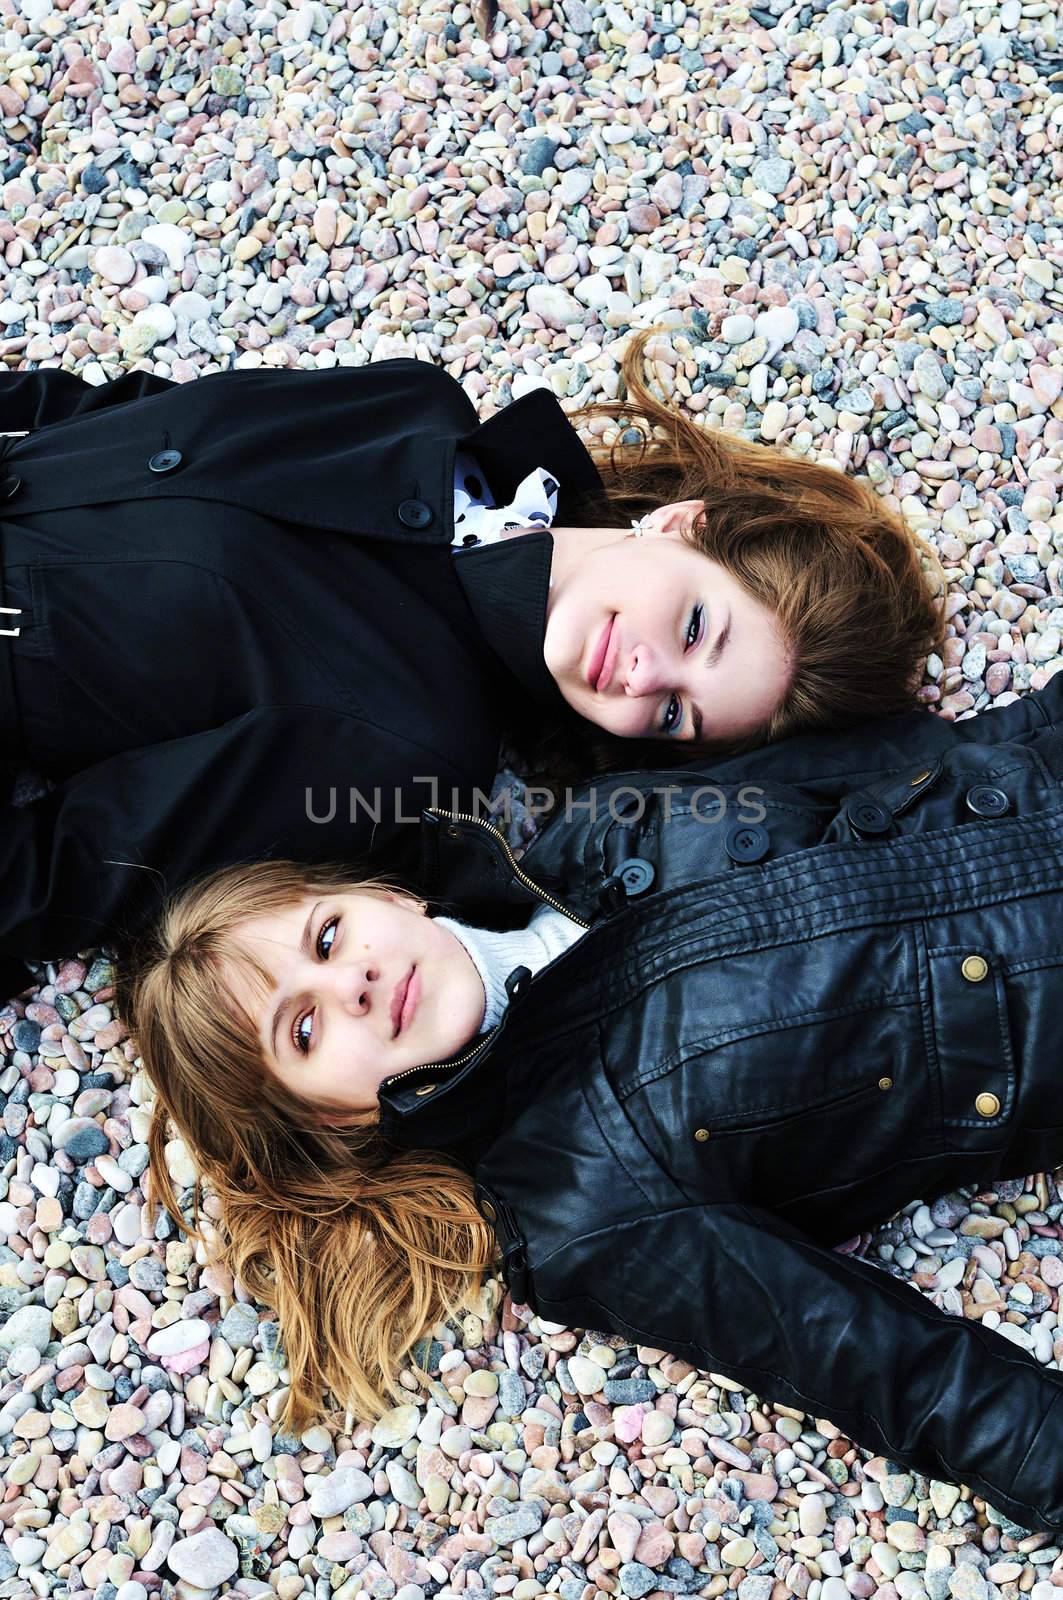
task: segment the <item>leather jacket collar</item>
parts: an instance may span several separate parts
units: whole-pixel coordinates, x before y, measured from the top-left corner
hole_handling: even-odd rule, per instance
[[[445,1061],[410,1068],[382,1080],[378,1090],[381,1135],[404,1148],[437,1144],[459,1150],[483,1140],[497,1124],[505,1103],[500,1083],[490,1095],[486,1094],[481,1069],[505,1031],[510,1015],[508,1007],[498,1024]],[[435,866],[425,875],[432,881],[441,856],[445,857],[447,894],[461,900],[461,916],[470,921],[509,927],[523,925],[534,907],[545,902],[568,914],[585,929],[604,912],[598,910],[589,918],[539,885],[517,863],[501,831],[490,821],[431,807],[421,813],[423,858]],[[507,977],[505,987],[511,1000],[533,976],[527,967],[519,966]],[[622,894],[605,903],[619,910],[624,898]]]

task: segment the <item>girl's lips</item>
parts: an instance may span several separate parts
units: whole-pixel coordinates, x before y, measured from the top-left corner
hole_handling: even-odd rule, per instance
[[[408,977],[400,987],[401,991],[399,998],[397,1033],[401,1034],[408,1026],[415,1012],[418,1003],[420,991],[420,980],[418,971],[415,966]]]
[[[587,670],[587,680],[593,691],[605,686],[598,680],[606,660],[616,614],[612,614],[604,627],[593,650]]]

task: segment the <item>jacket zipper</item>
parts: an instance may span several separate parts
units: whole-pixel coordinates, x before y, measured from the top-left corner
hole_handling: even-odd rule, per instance
[[[439,807],[426,807],[429,813],[456,821],[471,822],[488,829],[495,837],[504,851],[511,869],[520,881],[547,903],[587,930],[591,925],[568,910],[533,881],[520,867],[516,861],[503,835],[493,824],[481,818],[459,813],[453,813]],[[474,1047],[456,1060],[449,1063],[430,1063],[411,1068],[392,1076],[387,1082],[395,1082],[412,1073],[446,1066],[453,1069],[463,1065],[487,1045],[499,1028],[497,1023]]]

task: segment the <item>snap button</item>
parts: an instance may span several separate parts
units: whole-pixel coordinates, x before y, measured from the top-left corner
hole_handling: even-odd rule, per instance
[[[16,476],[12,476],[4,479],[0,485],[0,498],[6,499],[10,499],[17,493],[21,486],[22,480]]]
[[[864,799],[862,800],[850,800],[845,807],[845,814],[852,829],[861,835],[879,835],[887,832],[891,828],[893,820],[891,813],[875,800]]]
[[[919,774],[910,781],[910,787],[916,787],[931,776],[932,769],[927,769]]]
[[[878,1080],[878,1087],[882,1090],[887,1090],[891,1088],[893,1079],[885,1075]]]
[[[770,835],[764,827],[758,824],[739,824],[732,828],[725,838],[724,844],[727,855],[736,863],[749,864],[760,861],[768,854],[770,847]]]
[[[158,473],[164,473],[174,470],[183,460],[181,452],[174,449],[167,449],[156,453],[149,459],[148,466],[151,471]]]
[[[489,1200],[484,1199],[481,1204],[481,1210],[486,1219],[493,1223],[497,1220],[497,1215],[495,1209]]]
[[[437,1085],[433,1083],[416,1089],[414,1094],[418,1097],[426,1095],[434,1091]]]
[[[599,887],[597,897],[599,908],[606,916],[615,914],[622,910],[626,903],[627,893],[625,884],[618,876],[612,875],[602,881]]]
[[[988,963],[979,955],[970,955],[964,959],[961,968],[962,974],[969,982],[981,982],[987,975],[989,970]]]
[[[975,1100],[975,1108],[981,1116],[988,1118],[997,1115],[1000,1110],[1000,1100],[994,1093],[984,1092],[978,1095]]]
[[[1001,789],[988,785],[975,785],[966,793],[965,802],[969,810],[977,816],[984,818],[994,818],[1004,815],[1010,808],[1010,797]]]
[[[512,1001],[518,997],[525,987],[527,982],[532,976],[531,970],[525,965],[520,965],[511,971],[505,980],[505,987],[508,998]]]
[[[407,499],[400,503],[397,509],[398,518],[404,525],[413,528],[422,528],[427,526],[433,521],[433,513],[431,507],[424,501],[417,499]]]
[[[628,896],[635,896],[643,892],[651,886],[655,878],[655,869],[652,864],[641,857],[626,858],[616,869],[615,875],[620,877]]]
[[[694,1136],[697,1141],[703,1142],[709,1138],[709,1130],[703,1127],[695,1130]]]

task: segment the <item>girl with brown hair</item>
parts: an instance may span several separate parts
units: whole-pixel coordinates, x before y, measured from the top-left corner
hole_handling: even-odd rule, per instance
[[[273,853],[312,863],[372,850],[374,868],[405,869],[432,785],[464,812],[491,789],[504,736],[535,783],[660,760],[661,747],[726,751],[916,706],[920,668],[945,631],[931,554],[869,482],[793,452],[703,427],[653,394],[638,372],[650,329],[633,338],[621,368],[627,396],[566,413],[551,392],[535,388],[481,422],[461,384],[434,364],[404,358],[318,371],[222,370],[183,386],[139,371],[92,389],[69,371],[0,372],[0,503],[3,513],[0,601],[0,766],[13,780],[27,768],[47,786],[29,805],[7,805],[0,834],[0,957],[40,956],[125,937],[158,908],[159,893],[216,866]],[[307,804],[308,791],[336,795],[335,805]]]
[[[169,1122],[212,1191],[217,1253],[247,1291],[279,1312],[289,1385],[281,1425],[296,1432],[322,1412],[324,1392],[371,1419],[427,1376],[407,1352],[436,1323],[471,1309],[499,1255],[513,1298],[556,1324],[616,1332],[839,1425],[858,1443],[931,1476],[965,1482],[1025,1527],[1063,1529],[1063,1451],[1033,1447],[1057,1441],[1063,1378],[980,1324],[949,1316],[872,1265],[829,1248],[919,1197],[1048,1168],[1063,1160],[1057,1041],[1063,990],[1063,673],[1038,696],[964,724],[917,716],[879,727],[879,761],[851,774],[842,738],[809,740],[810,782],[790,785],[683,769],[613,775],[576,795],[575,822],[550,822],[518,863],[492,824],[426,808],[421,819],[424,895],[352,871],[271,861],[230,868],[184,890],[118,973],[117,998],[157,1093],[149,1140],[152,1192],[187,1226],[164,1163]]]

